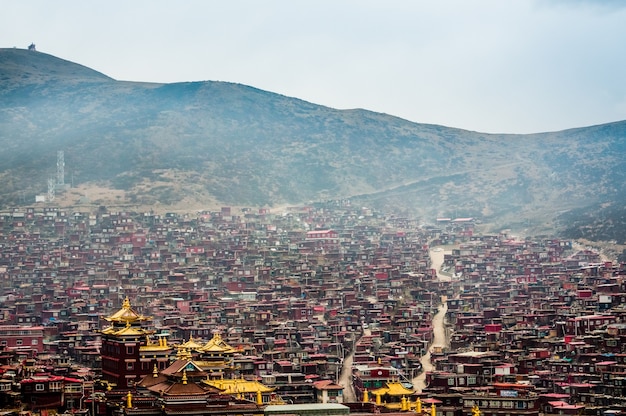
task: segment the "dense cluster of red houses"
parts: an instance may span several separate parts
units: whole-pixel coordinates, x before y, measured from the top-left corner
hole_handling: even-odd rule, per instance
[[[431,401],[441,416],[459,416],[479,407],[483,415],[604,413],[624,407],[625,326],[621,325],[626,291],[622,266],[601,260],[595,252],[573,250],[571,243],[556,239],[516,240],[502,234],[485,236],[475,234],[473,219],[445,220],[426,227],[414,220],[333,203],[271,213],[267,210],[209,211],[192,215],[97,211],[86,212],[47,208],[29,208],[0,213],[0,407],[41,412],[53,410],[104,414],[112,410],[106,396],[121,398],[155,370],[165,371],[181,350],[176,348],[194,340],[201,345],[218,335],[236,351],[219,376],[261,382],[288,403],[363,402],[363,394],[353,398],[352,387],[341,384],[344,361],[349,355],[356,383],[363,382],[362,374],[378,374],[377,387],[396,380],[409,381],[421,371],[420,360],[432,340],[431,318],[442,300],[446,302],[449,348],[431,353],[435,371],[427,373],[428,388],[411,392],[404,402]],[[128,300],[145,319],[143,338],[137,340],[137,349],[111,350],[105,318]],[[451,282],[438,281],[428,253],[433,244],[447,246],[442,271],[453,277]],[[390,386],[384,400],[397,400]],[[153,346],[154,358],[139,356]],[[403,411],[416,411],[408,404]]]

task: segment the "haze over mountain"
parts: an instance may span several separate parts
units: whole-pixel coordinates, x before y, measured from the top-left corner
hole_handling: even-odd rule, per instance
[[[350,199],[354,204],[420,216],[427,223],[439,216],[472,216],[500,227],[560,227],[558,214],[581,207],[594,211],[600,206],[622,207],[626,181],[626,122],[531,135],[495,135],[412,122],[388,115],[360,109],[337,110],[243,85],[211,81],[164,84],[118,81],[91,69],[43,53],[12,48],[0,50],[0,208],[34,204],[35,195],[46,194],[48,178],[56,172],[57,151],[64,151],[66,181],[84,193],[66,191],[55,203],[119,205],[191,210],[229,205],[256,207],[274,207],[334,199]],[[89,189],[99,189],[99,195],[89,194]]]

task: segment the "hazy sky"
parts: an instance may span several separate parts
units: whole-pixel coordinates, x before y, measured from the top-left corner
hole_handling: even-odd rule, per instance
[[[354,1],[330,0],[220,0],[109,0],[105,1],[65,0],[0,0],[0,47],[26,48],[33,41],[39,50],[89,67],[119,80],[162,82],[217,80],[239,83],[339,109],[362,108],[394,115],[416,122],[437,124],[484,132],[527,133],[559,130],[626,119],[626,1],[538,0],[408,0]]]

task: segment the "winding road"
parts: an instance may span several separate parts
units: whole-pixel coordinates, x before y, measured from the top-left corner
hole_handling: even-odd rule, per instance
[[[430,361],[431,355],[430,350],[434,347],[448,347],[449,341],[447,338],[444,320],[447,310],[446,296],[442,296],[442,304],[438,306],[437,312],[433,317],[432,323],[433,331],[433,341],[428,351],[421,359],[422,367],[423,371],[416,377],[412,379],[415,389],[421,392],[425,386],[425,382],[426,372],[434,370],[434,368]],[[343,398],[343,402],[354,402],[356,399],[352,384],[352,364],[354,351],[346,351],[347,353],[344,359],[338,383],[344,387]],[[441,248],[434,247],[430,249],[431,266],[437,271],[437,278],[441,281],[450,281],[451,278],[439,272],[444,259],[444,250]],[[363,335],[370,335],[370,329],[365,329]],[[359,340],[357,339],[353,345]]]
[[[437,312],[433,317],[432,323],[433,331],[433,341],[427,353],[421,358],[422,368],[422,372],[412,380],[414,387],[420,392],[426,387],[425,380],[427,372],[435,369],[431,362],[431,350],[435,347],[439,347],[443,348],[449,346],[449,341],[447,337],[444,320],[447,310],[446,296],[441,297],[442,304],[438,305]],[[451,281],[450,277],[439,273],[444,259],[444,252],[442,248],[435,247],[430,249],[429,253],[430,255],[432,268],[436,270],[438,280],[443,281]]]

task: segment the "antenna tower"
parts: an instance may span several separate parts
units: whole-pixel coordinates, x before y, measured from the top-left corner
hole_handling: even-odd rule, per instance
[[[64,168],[65,164],[64,159],[64,151],[58,151],[57,154],[57,171],[56,184],[62,186],[64,186]]]
[[[48,182],[48,191],[47,196],[48,202],[51,202],[55,200],[55,190],[56,186],[54,177],[49,177]]]

